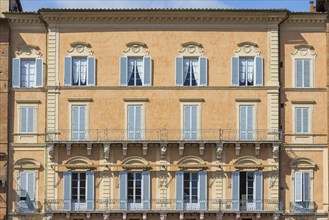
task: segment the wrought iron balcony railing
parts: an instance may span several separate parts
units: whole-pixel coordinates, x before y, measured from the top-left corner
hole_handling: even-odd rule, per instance
[[[78,130],[62,129],[57,130],[48,130],[46,134],[47,135],[46,140],[48,142],[99,142],[132,141],[191,141],[189,142],[198,141],[240,141],[244,142],[261,141],[281,141],[281,132],[278,130],[269,130],[265,129],[261,130],[247,130],[225,129],[206,129],[189,131],[176,129],[163,129],[141,130],[137,131],[121,130],[97,129]]]
[[[264,200],[253,200],[249,201],[245,200],[221,199],[220,201],[219,199],[219,210],[223,212],[233,212],[237,211],[244,212],[278,212],[282,210],[282,205],[281,201],[268,199]]]
[[[30,214],[37,213],[41,212],[42,206],[40,202],[36,201],[30,201],[22,200],[20,201],[14,201],[13,204],[14,211],[15,213],[24,214]]]
[[[311,201],[304,201],[302,202],[291,202],[290,205],[290,212],[293,213],[297,214],[299,213],[301,214],[314,213],[316,209],[316,205],[315,202]]]

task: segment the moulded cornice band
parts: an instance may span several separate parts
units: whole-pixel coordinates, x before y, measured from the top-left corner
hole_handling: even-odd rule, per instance
[[[236,102],[260,102],[262,101],[258,98],[236,98],[236,100],[235,98]]]
[[[316,104],[316,101],[312,100],[292,100],[291,103],[294,104]]]
[[[149,99],[147,98],[124,98],[122,99],[126,102],[149,102]]]
[[[75,98],[68,98],[66,99],[70,102],[93,102],[93,99],[91,98],[84,98],[76,97],[78,98],[73,97]]]
[[[23,99],[25,100],[21,99],[19,99],[15,101],[17,102],[15,103],[22,104],[40,104],[41,102],[41,100],[27,100]]]
[[[179,101],[182,102],[205,102],[205,99],[203,98],[180,98]]]

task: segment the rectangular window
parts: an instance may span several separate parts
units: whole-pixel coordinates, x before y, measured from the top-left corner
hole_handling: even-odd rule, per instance
[[[199,106],[194,105],[188,106],[190,105],[185,105],[183,108],[184,119],[183,126],[184,126],[183,129],[184,140],[197,140],[199,137],[199,130],[198,126],[199,114]]]
[[[143,62],[143,58],[129,58],[128,61],[128,86],[140,86],[144,85],[144,81]]]
[[[232,85],[235,86],[263,86],[263,79],[264,75],[263,70],[264,69],[263,64],[263,59],[261,56],[249,57],[245,57],[233,56],[231,61],[232,81]]]
[[[246,58],[240,57],[239,60],[239,85],[242,86],[253,86],[255,81],[255,77],[254,58]]]
[[[294,210],[296,212],[309,212],[311,208],[310,193],[311,192],[310,187],[310,174],[307,172],[297,172],[295,173],[294,186],[295,187]]]
[[[43,62],[42,58],[23,59],[19,58],[14,58],[12,61],[12,87],[15,88],[27,88],[42,87],[43,83]]]
[[[295,73],[296,79],[295,86],[299,88],[307,88],[311,87],[311,59],[296,59],[295,62]]]
[[[87,140],[87,136],[86,132],[87,128],[87,124],[86,120],[87,116],[87,106],[72,106],[71,113],[71,136],[72,140],[76,141],[80,141]]]
[[[252,140],[255,138],[254,135],[254,106],[240,106],[239,111],[239,139],[242,140]]]
[[[96,82],[96,58],[92,56],[82,57],[75,57],[67,56],[64,60],[64,85],[67,86],[95,86]]]
[[[196,86],[200,85],[199,66],[199,59],[197,58],[184,58],[183,61],[183,72],[184,86]]]
[[[142,173],[128,173],[128,182],[127,186],[128,198],[128,203],[141,203],[142,201]]]
[[[20,133],[31,133],[35,132],[34,126],[35,108],[36,107],[20,107],[20,127],[19,129]]]
[[[306,134],[310,132],[310,111],[309,107],[297,107],[299,108],[295,108],[295,120],[296,128],[295,126],[296,132],[296,133],[301,134]]]
[[[21,60],[21,87],[29,88],[34,87],[36,87],[36,63],[34,59],[32,60]]]
[[[198,173],[196,172],[192,173],[184,173],[184,203],[198,203]]]
[[[72,179],[71,183],[72,189],[72,193],[71,198],[73,203],[85,203],[86,201],[86,173],[72,173]]]
[[[72,85],[85,86],[87,81],[87,58],[73,58],[72,61]]]
[[[142,109],[143,109],[141,105],[128,105],[127,113],[127,121],[128,135],[128,140],[142,140]]]
[[[21,212],[33,212],[35,209],[35,173],[33,172],[20,172],[19,187],[19,195],[18,210]]]

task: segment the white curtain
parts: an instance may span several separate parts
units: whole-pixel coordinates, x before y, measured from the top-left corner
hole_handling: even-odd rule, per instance
[[[73,78],[73,84],[76,85],[86,85],[87,73],[87,59],[85,58],[76,58],[74,59],[73,60],[73,72],[72,70]]]

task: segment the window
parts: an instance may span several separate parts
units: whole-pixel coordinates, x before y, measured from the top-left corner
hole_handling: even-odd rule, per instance
[[[184,58],[183,63],[183,72],[184,76],[183,78],[184,82],[184,86],[196,86],[200,84],[199,78],[200,79],[198,68],[199,64],[199,62],[197,58]]]
[[[37,206],[35,199],[35,173],[33,172],[20,172],[19,175],[19,195],[18,210],[21,212],[34,212],[37,207],[36,204]]]
[[[43,78],[43,62],[41,58],[31,59],[14,58],[13,61],[12,71],[13,75],[12,80],[12,84],[13,88],[31,88],[40,87],[42,86]]]
[[[35,132],[35,128],[34,124],[35,120],[35,107],[29,106],[24,106],[20,107],[20,125],[19,129],[20,133],[31,133]]]
[[[253,86],[254,84],[255,73],[254,69],[254,58],[248,58],[240,57],[239,62],[239,85],[242,86]]]
[[[239,109],[239,139],[242,140],[252,140],[255,138],[254,129],[254,106],[240,106]]]
[[[127,128],[128,135],[127,133],[128,139],[129,140],[142,140],[143,137],[142,132],[142,113],[143,109],[142,105],[128,105],[127,108]]]
[[[295,130],[296,128],[295,132],[298,134],[305,134],[310,133],[310,108],[308,107],[299,107],[295,108]]]
[[[311,87],[311,59],[295,59],[295,70],[296,82],[295,80],[296,85],[295,86],[299,88],[307,88]]]
[[[82,57],[78,57],[66,56],[64,62],[64,85],[67,86],[95,86],[96,78],[96,61],[95,57],[91,56]]]
[[[123,56],[120,60],[120,85],[123,86],[151,86],[152,78],[152,64],[151,57],[147,56],[133,57]]]
[[[74,105],[71,108],[71,137],[73,141],[80,141],[87,140],[87,119],[86,121],[87,115],[87,106],[81,105],[82,106]]]
[[[184,140],[197,140],[199,137],[199,106],[195,105],[184,105],[183,110],[184,117],[183,128],[183,135]]]
[[[294,212],[301,212],[303,213],[311,211],[311,204],[312,206],[310,195],[310,173],[306,172],[295,172],[294,187],[295,187],[294,196],[294,203],[293,208]]]
[[[128,206],[131,206],[127,209],[131,209],[142,208],[142,174],[140,173],[128,173],[128,183],[127,187],[128,197]]]
[[[72,187],[72,201],[76,203],[85,203],[86,201],[86,173],[72,173],[72,183],[71,181]]]
[[[179,86],[206,86],[207,84],[207,58],[203,57],[177,57],[176,60],[176,85]]]
[[[198,203],[198,173],[194,173],[196,172],[192,173],[184,173],[184,203],[189,203],[187,204],[194,203]]]
[[[232,85],[235,86],[262,86],[263,84],[263,58],[259,56],[243,57],[235,56],[233,57],[232,58]]]

